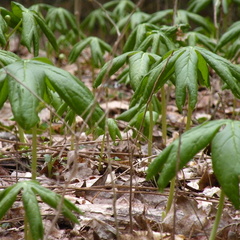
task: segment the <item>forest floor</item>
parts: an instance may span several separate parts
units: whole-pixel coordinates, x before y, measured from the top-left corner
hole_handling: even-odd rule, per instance
[[[44,186],[58,193],[63,194],[80,208],[83,214],[78,216],[80,224],[73,225],[70,221],[62,217],[57,220],[56,224],[52,224],[56,212],[40,201],[41,212],[45,228],[45,239],[57,240],[78,239],[94,240],[103,239],[139,239],[143,240],[158,239],[172,239],[173,234],[177,240],[186,239],[203,240],[208,239],[212,228],[218,206],[219,194],[220,189],[211,167],[211,153],[209,148],[199,153],[178,175],[175,193],[175,203],[166,218],[161,219],[166,205],[169,189],[159,192],[155,182],[146,180],[146,170],[150,160],[162,151],[164,147],[161,136],[161,123],[155,126],[153,136],[153,156],[148,157],[147,141],[133,139],[130,132],[124,132],[127,123],[118,122],[123,138],[114,142],[100,137],[96,139],[84,132],[79,132],[82,122],[81,118],[76,119],[75,131],[80,141],[74,143],[79,158],[74,158],[75,151],[71,150],[72,136],[65,130],[61,121],[49,124],[51,115],[49,111],[43,110],[40,115],[41,122],[39,126],[38,147],[38,175],[37,180]],[[6,103],[0,112],[0,188],[3,189],[18,181],[31,178],[30,168],[31,158],[31,134],[25,134],[26,142],[19,145],[16,124],[11,119],[11,109],[10,104]],[[240,103],[226,90],[222,91],[220,87],[220,81],[213,72],[211,78],[212,89],[199,88],[198,103],[193,115],[193,126],[204,120],[226,118],[239,119]],[[118,83],[115,75],[109,82],[107,99],[104,93],[98,100],[102,108],[109,111],[109,116],[114,118],[127,109],[133,92],[130,87]],[[23,219],[24,214],[21,201],[16,201],[11,209],[0,222],[0,240],[23,239]],[[235,210],[226,198],[218,233],[218,239],[240,239],[240,228],[239,224],[240,212]],[[168,123],[168,144],[184,130],[185,120],[185,111],[181,115],[175,105],[174,87],[170,86],[165,86],[168,99],[167,115]],[[91,70],[87,65],[83,65],[82,80],[91,89],[92,81]],[[76,75],[77,66],[63,64],[63,68]],[[50,163],[46,161],[50,159]]]

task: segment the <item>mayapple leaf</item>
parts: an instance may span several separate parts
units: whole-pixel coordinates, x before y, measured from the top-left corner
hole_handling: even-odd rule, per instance
[[[240,26],[240,21],[236,21],[238,22],[234,22],[221,37],[222,38],[220,38],[215,50],[216,50],[216,51],[220,49],[224,46],[228,44],[230,41],[235,40],[238,36],[239,38]]]
[[[7,188],[0,192],[0,219],[2,219],[2,218],[5,214],[11,207],[15,201],[19,192],[20,192],[21,188],[21,186],[15,184]]]
[[[189,97],[189,102],[188,102],[192,110],[193,109],[194,109],[197,101],[198,91],[198,79],[197,72],[198,62],[198,58],[197,54],[194,49],[190,47],[185,49],[187,50],[176,60],[175,67],[175,73],[176,79],[175,83],[176,89],[176,102],[177,106],[180,111],[182,110],[182,107],[185,103],[186,99],[186,92],[188,93]]]
[[[115,120],[111,118],[108,118],[107,121],[108,128],[109,134],[110,135],[112,140],[115,141],[116,139],[116,137],[119,137],[117,138],[122,139],[122,137],[119,129],[117,124]]]
[[[132,87],[135,90],[137,88],[141,81],[144,76],[145,75],[146,75],[150,68],[151,62],[152,64],[152,59],[150,58],[148,53],[140,52],[135,54],[129,58],[129,66],[130,72],[129,70],[130,79],[130,83]]]
[[[57,209],[60,202],[61,196],[50,190],[40,185],[36,185],[34,188],[34,192],[40,196],[43,202],[47,203],[50,206],[55,209]],[[66,199],[63,200],[62,211],[63,215],[68,218],[75,223],[79,223],[78,218],[77,220],[76,216],[71,212],[74,211],[77,213],[82,214],[82,212],[76,206]]]
[[[6,65],[8,65],[18,60],[20,60],[22,59],[15,54],[11,52],[3,50],[0,50],[0,68],[1,68]]]
[[[5,33],[7,29],[7,24],[2,16],[0,14],[0,44],[3,46],[5,46],[7,42],[6,39],[4,32]]]
[[[196,51],[200,53],[206,61],[216,72],[221,78],[228,86],[231,90],[235,96],[239,97],[240,95],[240,84],[237,82],[235,77],[240,74],[240,72],[236,66],[229,61],[220,56],[209,51],[203,48],[197,47],[195,47]]]
[[[138,52],[139,51],[130,51],[132,52],[128,52],[124,53],[110,61],[104,64],[104,65],[101,69],[97,77],[94,82],[94,88],[96,88],[101,84],[104,79],[104,78],[107,73],[110,77],[112,75],[120,69],[127,61],[129,55],[132,55]]]
[[[144,41],[146,37],[148,32],[152,30],[156,30],[160,28],[159,27],[153,24],[148,23],[144,23],[139,25],[130,33],[130,36],[128,37],[126,42],[124,46],[123,52],[128,52],[134,50],[138,50],[138,48],[143,41]]]
[[[27,47],[30,52],[33,44],[34,56],[37,56],[39,51],[39,31],[38,26],[40,27],[47,38],[55,50],[58,50],[58,48],[55,37],[43,19],[35,12],[26,8],[22,5],[21,4],[16,2],[12,2],[11,4],[13,13],[22,20],[22,28],[21,43]]]
[[[52,31],[56,31],[56,30],[63,34],[65,34],[71,29],[73,30],[75,34],[78,34],[77,24],[74,15],[69,11],[61,7],[56,7],[50,6],[50,8],[49,8],[45,19],[48,24],[48,25]]]
[[[169,78],[174,72],[174,65],[176,61],[186,49],[183,48],[176,51],[174,51],[170,52],[169,56],[162,61],[152,69],[144,77],[134,93],[131,101],[130,106],[131,107],[135,106],[136,104],[140,104],[141,107],[143,105],[141,104],[146,104],[148,100],[151,96],[153,94],[160,89]]]
[[[239,191],[240,173],[240,125],[239,121],[230,121],[225,127],[222,131],[221,131],[213,138],[211,146],[212,156],[213,169],[216,176],[224,192],[228,197],[231,202],[232,202],[236,209],[239,209],[240,205]]]
[[[95,101],[92,93],[81,81],[74,76],[69,73],[68,72],[53,66],[39,62],[35,62],[36,67],[42,68],[45,74],[49,81],[49,83],[55,90],[59,95],[70,107],[73,111],[87,121],[87,123],[90,127],[94,127],[97,123],[103,130],[105,125],[105,118],[103,110],[100,108],[99,104]]]
[[[0,110],[7,99],[8,97],[8,84],[7,80],[3,80],[2,82],[0,79]],[[2,77],[6,78],[6,76],[4,72],[0,72],[0,77],[1,79],[1,75],[4,74],[4,76]]]
[[[39,119],[37,109],[39,105],[39,100],[33,95],[38,95],[41,99],[45,90],[44,73],[41,69],[35,68],[35,64],[28,60],[24,60],[22,61],[17,61],[9,65],[2,70],[7,72],[8,90],[9,99],[11,104],[13,114],[15,119],[23,129],[29,130],[38,123]]]
[[[154,160],[149,166],[147,172],[147,179],[154,177],[157,173],[161,173],[158,182],[159,188],[162,190],[176,174],[176,169],[180,170],[201,150],[207,146],[218,132],[222,125],[227,124],[230,120],[214,120],[216,121],[207,122],[200,125],[189,130],[181,135],[180,139],[176,140],[163,150]]]
[[[189,5],[188,10],[192,12],[197,13],[202,10],[208,5],[211,3],[211,0],[191,0],[190,2],[189,0]]]
[[[14,117],[22,128],[28,130],[37,124],[39,120],[38,116],[39,102],[38,96],[41,100],[46,92],[46,88],[56,91],[60,97],[64,100],[73,111],[85,119],[90,127],[92,127],[98,124],[100,128],[104,129],[105,125],[105,119],[103,110],[100,107],[95,101],[92,92],[77,78],[66,71],[48,64],[34,60],[24,60],[20,61],[17,61],[0,70],[0,74],[7,73],[6,78],[8,82],[8,96],[11,104]],[[91,117],[88,115],[91,113]]]
[[[23,187],[22,194],[22,199],[25,212],[28,221],[32,239],[34,240],[38,240],[43,238],[43,234],[44,232],[43,227],[41,214],[39,208],[38,202],[35,194],[32,188],[34,188],[34,187],[36,183],[26,181],[22,183],[22,189]]]
[[[110,52],[111,50],[111,46],[100,39],[96,37],[89,37],[85,39],[74,45],[73,48],[70,53],[69,57],[69,61],[71,62],[75,62],[78,57],[81,53],[87,46],[88,45],[90,45],[91,52],[92,58],[92,62],[95,67],[99,67],[103,65],[104,61],[103,57],[105,52]]]

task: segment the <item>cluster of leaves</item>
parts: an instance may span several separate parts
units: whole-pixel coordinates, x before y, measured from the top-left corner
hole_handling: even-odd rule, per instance
[[[93,12],[81,23],[80,28],[73,14],[65,9],[55,7],[45,4],[35,4],[28,9],[16,2],[11,2],[11,11],[0,7],[0,44],[6,50],[0,50],[0,109],[7,100],[10,101],[14,118],[23,129],[28,130],[33,128],[39,122],[38,113],[45,104],[52,105],[60,116],[68,110],[72,122],[75,114],[80,115],[91,129],[100,129],[99,133],[104,134],[106,124],[113,140],[122,137],[114,119],[106,119],[104,111],[100,107],[93,94],[80,80],[71,74],[53,65],[48,58],[39,58],[40,39],[43,34],[56,52],[60,49],[58,44],[63,43],[72,47],[69,57],[69,62],[75,62],[85,49],[91,47],[91,66],[101,69],[94,83],[95,88],[102,84],[105,79],[124,68],[119,77],[120,82],[130,85],[134,92],[128,109],[117,118],[124,121],[137,130],[142,130],[147,137],[151,132],[152,125],[157,123],[160,114],[163,114],[164,106],[158,99],[157,94],[166,83],[170,82],[175,86],[176,100],[177,107],[181,112],[188,99],[189,112],[193,111],[196,105],[199,85],[211,87],[209,69],[213,69],[224,82],[224,87],[230,89],[236,97],[240,98],[240,67],[229,60],[237,60],[239,52],[235,51],[239,45],[239,22],[233,23],[219,39],[215,39],[217,34],[216,23],[197,14],[212,1],[194,0],[190,1],[188,10],[179,9],[176,14],[171,8],[150,14],[143,13],[131,0],[115,0],[106,3]],[[212,158],[214,171],[224,191],[236,208],[239,208],[239,181],[240,169],[234,166],[239,165],[238,140],[240,136],[238,122],[227,120],[220,120],[203,124],[184,133],[181,137],[170,145],[153,161],[148,170],[148,179],[161,172],[161,176],[158,182],[161,189],[175,176],[176,172],[185,166],[194,156],[198,152],[210,143],[212,147]],[[43,194],[43,188],[34,181],[28,181],[14,185],[0,193],[0,217],[2,217],[15,200],[18,193],[21,192],[27,217],[30,223],[34,213],[29,208],[28,196],[32,201],[37,209],[36,193],[44,201],[56,209],[59,196],[49,191],[49,197]],[[111,46],[103,40],[94,36],[87,37],[80,31],[84,29],[93,30],[97,25],[104,31],[115,33],[126,27],[129,35],[120,55],[114,56],[111,61],[105,63],[104,54],[113,52]],[[10,39],[14,33],[19,33],[21,38],[21,44],[34,53],[35,58],[24,60],[7,50]],[[39,210],[35,211],[39,214],[37,219],[30,228],[33,239],[42,238],[42,227],[40,223]],[[75,222],[78,221],[70,211],[80,212],[68,202],[64,200],[63,213]],[[221,1],[221,9],[227,14],[229,4],[237,1]],[[231,162],[226,162],[226,155],[230,147],[231,151]],[[174,14],[175,26],[169,26]],[[33,234],[39,226],[40,230],[39,236]],[[191,24],[198,27],[192,29]],[[56,35],[61,36],[56,40]]]

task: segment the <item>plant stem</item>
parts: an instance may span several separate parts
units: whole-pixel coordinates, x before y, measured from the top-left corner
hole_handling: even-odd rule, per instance
[[[17,124],[18,128],[19,138],[20,142],[25,143],[24,132],[22,128],[21,128],[19,124]]]
[[[7,41],[9,41],[9,38],[15,33],[22,23],[22,18],[17,25],[15,27],[6,37],[7,37]]]
[[[35,125],[32,129],[32,163],[31,167],[32,175],[32,180],[36,180],[37,172],[37,128]]]
[[[175,176],[171,181],[170,186],[170,190],[166,206],[166,210],[162,213],[162,220],[166,217],[171,208],[174,197],[175,185]]]
[[[191,122],[193,109],[190,107],[190,104],[188,104],[187,120],[185,131],[189,130],[191,126]]]
[[[153,107],[151,102],[150,101],[149,108],[149,113],[150,119],[149,128],[148,143],[148,155],[149,157],[152,156],[152,148],[153,132],[154,123],[153,120]],[[151,158],[149,158],[149,163],[151,160]]]
[[[219,202],[219,204],[215,220],[211,233],[209,240],[214,240],[216,239],[216,235],[219,224],[223,209],[224,205],[224,199],[225,195],[223,191],[224,190],[221,190]]]
[[[166,96],[164,86],[161,89],[161,96],[162,110],[161,108],[162,114],[161,120],[162,124],[162,140],[164,145],[166,145],[167,141],[167,122],[166,120],[167,116],[167,112],[166,107],[167,109]]]

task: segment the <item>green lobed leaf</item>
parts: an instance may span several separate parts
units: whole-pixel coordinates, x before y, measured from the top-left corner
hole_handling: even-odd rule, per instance
[[[184,53],[176,60],[175,65],[175,72],[176,80],[175,84],[176,88],[176,103],[179,110],[182,111],[182,107],[184,106],[186,99],[186,92],[188,93],[189,97],[188,103],[190,104],[191,109],[194,109],[197,101],[198,93],[197,69],[198,63],[198,58],[197,54],[194,49],[195,48],[189,47],[188,47]]]
[[[224,192],[228,197],[231,202],[232,202],[236,209],[239,209],[240,205],[239,192],[239,187],[240,165],[240,125],[239,121],[230,121],[225,127],[225,128],[221,131],[213,138],[211,146],[213,167],[214,172]]]
[[[91,91],[77,78],[66,71],[63,70],[56,67],[39,62],[34,61],[35,66],[43,69],[50,83],[55,90],[64,101],[70,106],[73,111],[84,119],[88,119],[87,123],[91,128],[97,124],[104,129],[105,123],[104,111],[100,108],[99,104],[95,102],[94,97]],[[88,115],[91,114],[91,117]]]
[[[231,90],[235,96],[239,97],[240,95],[240,85],[238,81],[237,82],[235,76],[240,76],[240,70],[233,64],[229,61],[220,56],[200,47],[195,47],[195,48],[203,57],[206,61],[216,72],[221,78],[228,86]]]
[[[226,32],[222,35],[219,41],[215,50],[217,51],[218,50],[227,44],[231,41],[238,37],[239,37],[240,27],[240,21],[236,21],[238,22],[234,22],[232,26],[229,27],[231,28],[228,28]]]
[[[0,44],[3,46],[5,46],[7,42],[6,40],[5,33],[7,29],[7,24],[2,16],[0,14]]]
[[[202,55],[197,52],[198,58],[198,69],[200,73],[199,75],[200,75],[198,79],[199,80],[201,85],[203,86],[210,87],[209,72],[209,70],[207,64],[205,60],[202,56]]]
[[[22,199],[25,212],[29,226],[31,234],[32,239],[34,240],[38,240],[43,238],[44,231],[43,228],[42,219],[37,199],[33,190],[34,189],[36,184],[38,187],[38,184],[32,181],[24,181],[22,184],[23,188],[22,195]]]
[[[189,0],[189,5],[188,10],[192,12],[196,13],[202,10],[208,6],[211,2],[211,0],[191,0],[190,2]]]
[[[119,129],[117,124],[115,120],[111,118],[108,118],[107,121],[108,126],[108,130],[112,140],[115,141],[116,139],[117,136],[120,139],[122,139],[122,137]]]
[[[179,139],[176,140],[162,151],[153,161],[148,168],[147,173],[147,179],[154,177],[157,173],[161,173],[158,182],[159,188],[162,190],[176,174],[177,164],[178,166],[178,170],[181,170],[199,151],[207,146],[218,132],[222,125],[227,124],[230,120],[214,120],[216,121],[207,122],[200,125],[189,130],[181,135],[180,146],[179,145]]]
[[[145,75],[146,75],[149,70],[151,63],[152,58],[149,58],[148,53],[140,52],[138,52],[130,57],[129,60],[129,67],[130,83],[132,87],[135,90],[137,88],[141,81],[144,76]]]
[[[101,69],[97,77],[94,82],[93,87],[96,88],[101,84],[106,74],[108,73],[109,76],[113,75],[116,72],[127,62],[129,54],[130,55],[132,55],[138,52],[136,51],[130,51],[132,52],[128,52],[124,53],[110,61],[105,64],[104,65]]]
[[[73,46],[73,47],[70,53],[69,58],[69,62],[72,63],[76,61],[76,60],[79,56],[85,47],[90,43],[92,38],[90,37],[85,39],[84,39],[79,42]]]
[[[31,49],[33,43],[33,45],[34,56],[37,56],[39,51],[39,35],[36,22],[32,12],[28,11],[24,11],[23,13],[22,11],[22,20],[23,20],[22,24],[22,28],[21,43],[28,48],[29,52],[31,52]]]
[[[8,65],[18,60],[20,60],[22,59],[15,54],[11,52],[3,50],[0,50],[0,68],[1,68],[6,65]]]
[[[0,110],[7,99],[8,97],[8,84],[7,80],[3,80],[2,82],[0,79]],[[2,73],[3,74],[5,75],[5,73],[4,72],[0,72],[0,78]]]
[[[7,66],[1,70],[7,71],[8,91],[13,114],[15,119],[23,129],[28,130],[37,124],[39,120],[37,109],[39,105],[39,100],[32,94],[35,94],[41,98],[42,98],[45,90],[44,73],[41,69],[37,68],[33,62],[28,60],[23,60],[21,61],[17,61]]]
[[[43,187],[44,186],[39,185],[39,186],[34,187],[34,192],[38,194],[41,198],[43,202],[47,203],[47,204],[55,209],[57,209],[58,206],[61,198],[61,196],[50,190]],[[78,213],[82,214],[82,213],[76,206],[66,199],[64,199],[63,204],[62,212],[64,215],[65,216],[75,223],[79,223],[78,219],[76,217],[71,211],[74,211]]]
[[[152,69],[143,79],[138,87],[134,93],[130,105],[131,108],[137,104],[140,104],[140,106],[147,103],[148,100],[151,95],[161,88],[164,84],[174,72],[174,71],[173,67],[176,61],[181,55],[185,50],[184,48],[178,49],[180,50],[170,52],[167,58],[166,58]]]
[[[5,214],[11,207],[15,201],[19,192],[20,192],[22,187],[20,185],[16,184],[13,185],[0,192],[0,219],[2,219],[2,218]]]

